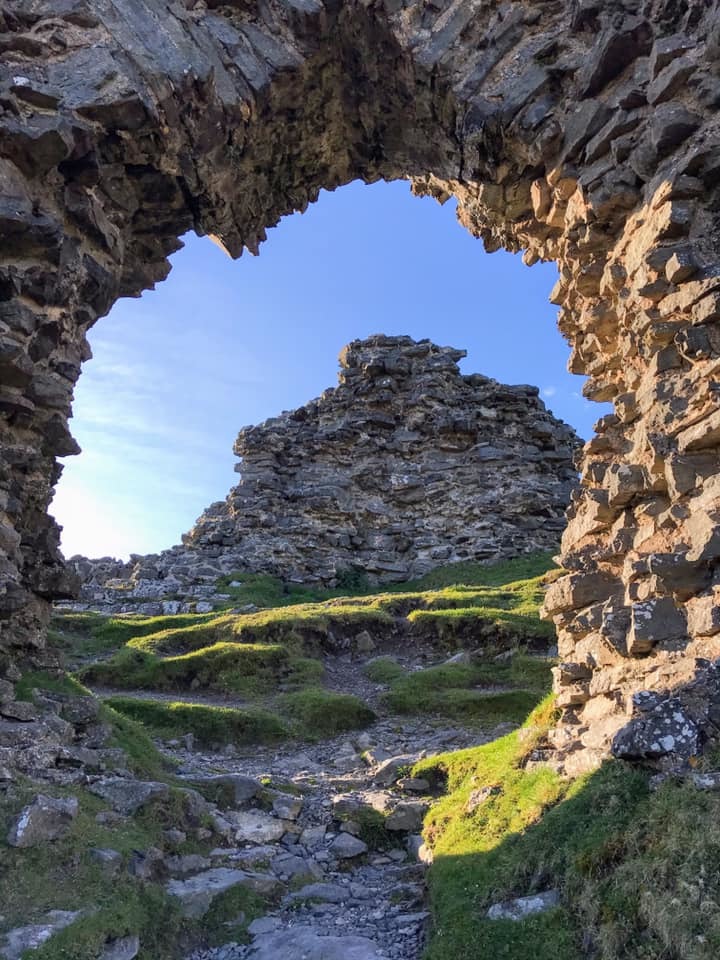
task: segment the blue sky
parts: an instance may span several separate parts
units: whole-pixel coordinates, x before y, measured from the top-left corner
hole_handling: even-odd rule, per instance
[[[482,246],[456,223],[454,205],[413,197],[406,182],[367,186],[356,182],[322,197],[304,213],[285,218],[269,235],[257,259],[246,254],[234,263],[209,240],[188,235],[185,248],[172,258],[173,269],[168,280],[138,300],[122,300],[89,332],[94,358],[87,363],[76,391],[72,428],[84,452],[67,460],[51,510],[64,528],[62,544],[66,554],[123,556],[160,550],[177,542],[209,502],[222,499],[236,479],[232,444],[240,428],[305,403],[336,382],[338,352],[346,342],[378,332],[409,335],[467,349],[463,372],[480,372],[504,382],[537,384],[549,408],[587,437],[604,408],[581,398],[582,379],[565,371],[569,348],[556,329],[556,308],[547,301],[557,274],[553,264],[525,268],[518,255],[484,253]]]

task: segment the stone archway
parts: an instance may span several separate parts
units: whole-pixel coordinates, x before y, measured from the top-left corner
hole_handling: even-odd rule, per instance
[[[49,601],[70,591],[47,506],[60,470],[54,458],[76,451],[67,423],[74,383],[89,352],[84,333],[121,296],[136,296],[168,274],[167,258],[187,229],[215,235],[232,256],[257,248],[267,226],[316,198],[319,189],[359,179],[411,177],[416,192],[459,199],[459,220],[491,249],[525,250],[525,260],[556,259],[561,329],[573,347],[571,370],[589,375],[586,396],[616,404],[582,454],[582,490],[570,510],[562,557],[568,574],[551,588],[546,605],[558,628],[563,660],[555,682],[565,718],[554,737],[570,771],[604,756],[613,736],[619,755],[687,758],[699,748],[712,691],[712,671],[697,679],[698,657],[714,657],[720,636],[720,479],[718,475],[720,335],[719,194],[717,2],[649,0],[409,4],[272,0],[259,6],[219,0],[7,0],[1,7],[0,178],[0,410],[4,419],[0,485],[0,648],[8,674],[42,642]],[[689,683],[679,694],[631,698],[638,689],[673,690]]]

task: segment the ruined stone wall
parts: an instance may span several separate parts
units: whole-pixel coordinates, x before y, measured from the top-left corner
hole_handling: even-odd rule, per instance
[[[717,729],[706,660],[717,657],[720,632],[720,491],[718,487],[720,323],[720,160],[718,134],[720,19],[717,0],[563,0],[486,3],[265,1],[254,6],[218,0],[4,0],[0,5],[0,337],[2,441],[0,472],[0,611],[3,655],[8,664],[42,643],[49,600],[70,591],[46,508],[59,472],[55,458],[76,450],[67,426],[73,384],[88,353],[84,332],[121,295],[136,295],[165,276],[179,236],[189,228],[216,235],[232,255],[257,248],[267,226],[312,201],[319,190],[352,180],[409,177],[418,192],[459,199],[459,220],[490,249],[524,250],[524,261],[557,260],[560,328],[573,346],[571,369],[589,375],[586,396],[615,403],[584,452],[582,491],[576,496],[562,552],[568,575],[551,589],[546,605],[558,628],[562,656],[557,688],[566,714],[556,736],[570,770],[599,759],[614,741],[619,755],[688,760]],[[649,698],[633,696],[646,687],[658,692]]]
[[[496,560],[559,547],[566,507],[578,477],[571,458],[581,443],[572,429],[549,414],[533,386],[506,386],[479,374],[462,376],[457,363],[466,352],[403,337],[376,336],[351,343],[341,352],[339,384],[304,406],[241,431],[235,445],[241,479],[225,500],[208,507],[184,541],[185,545],[126,564],[72,558],[71,564],[83,581],[80,604],[107,611],[180,612],[190,607],[205,609],[216,599],[216,579],[231,572],[265,572],[290,580],[334,586],[345,571],[360,571],[373,583],[408,580],[447,562]]]

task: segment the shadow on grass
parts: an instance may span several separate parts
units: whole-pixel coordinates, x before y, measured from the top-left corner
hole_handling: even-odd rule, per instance
[[[712,960],[720,955],[720,796],[672,781],[651,793],[646,771],[620,762],[609,762],[592,774],[574,781],[564,781],[546,767],[523,771],[520,765],[527,753],[516,733],[486,746],[426,761],[415,772],[447,779],[448,792],[428,815],[425,831],[436,858],[428,874],[434,927],[425,960],[477,960],[481,958],[520,960]],[[519,922],[487,919],[487,910],[492,904],[550,889],[559,890],[562,906]],[[492,788],[488,798],[473,808],[483,786]]]

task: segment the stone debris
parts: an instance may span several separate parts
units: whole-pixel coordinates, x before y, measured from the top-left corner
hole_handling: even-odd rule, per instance
[[[318,949],[333,945],[333,937],[360,936],[370,942],[375,955],[383,960],[419,960],[425,943],[426,923],[424,871],[432,857],[421,835],[399,828],[411,825],[399,821],[411,811],[414,830],[420,826],[419,817],[428,805],[415,794],[407,795],[398,782],[382,788],[373,783],[378,767],[365,765],[358,757],[355,769],[336,774],[328,759],[346,751],[386,744],[388,753],[406,763],[420,752],[420,744],[433,753],[462,748],[478,742],[478,731],[443,727],[437,721],[404,717],[381,720],[349,742],[343,737],[308,747],[301,757],[291,745],[264,756],[255,749],[245,758],[222,758],[223,767],[230,773],[236,770],[259,780],[292,783],[304,800],[292,833],[262,846],[241,848],[220,847],[211,852],[212,863],[272,877],[286,886],[274,911],[252,923],[249,932],[255,939],[251,946],[232,943],[194,953],[191,960],[250,960],[257,955],[252,951],[274,941],[261,939],[268,933],[291,945],[299,927],[322,941]],[[218,756],[177,749],[172,755],[180,764],[180,774],[195,783],[209,769],[217,769]],[[380,849],[345,829],[370,814]],[[388,829],[393,811],[399,811],[397,830]],[[297,960],[295,952],[277,954]],[[265,795],[262,802],[278,799]]]
[[[341,904],[352,897],[352,893],[349,887],[345,887],[338,884],[319,882],[307,885],[292,893],[291,898],[302,901],[307,900],[329,903]]]
[[[346,574],[361,570],[373,582],[400,581],[421,575],[441,564],[470,560],[490,561],[557,547],[569,498],[577,478],[571,459],[580,442],[572,430],[546,410],[534,386],[506,386],[479,374],[461,375],[457,363],[466,352],[404,337],[376,336],[350,343],[341,353],[339,385],[305,406],[241,431],[235,446],[242,478],[224,502],[211,505],[179,546],[155,556],[135,557],[128,563],[72,557],[70,563],[82,580],[81,600],[70,608],[155,614],[209,609],[230,597],[215,586],[216,579],[233,571],[267,572],[287,580],[334,585]],[[358,652],[373,652],[377,642],[366,629],[354,639]]]

